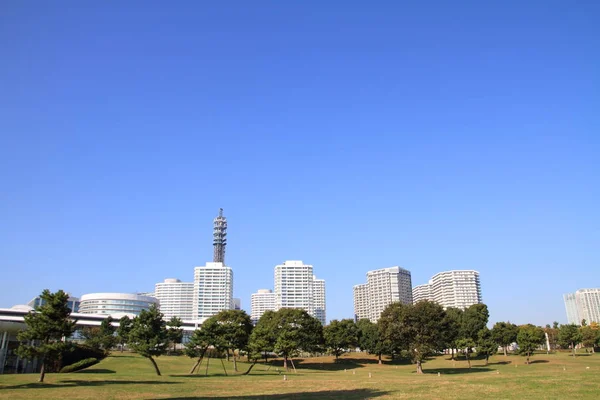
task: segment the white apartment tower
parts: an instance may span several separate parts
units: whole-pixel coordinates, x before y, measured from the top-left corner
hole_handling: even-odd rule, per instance
[[[256,324],[262,315],[267,311],[275,311],[275,294],[272,290],[268,289],[260,289],[256,293],[251,294],[251,319],[254,324]]]
[[[390,304],[394,302],[400,302],[404,304],[412,304],[412,287],[410,271],[397,266],[389,268],[375,270],[367,272],[367,284],[354,286],[354,297],[355,319],[367,318],[372,322],[376,322],[385,308]]]
[[[306,265],[301,261],[286,261],[281,265],[275,266],[275,309],[286,308],[299,308],[305,310],[312,316],[316,317],[323,323],[325,319],[325,281],[314,278],[312,265]]]
[[[160,302],[160,310],[164,315],[164,317],[167,321],[173,317],[177,317],[183,320],[192,320],[194,307],[194,282],[182,282],[178,279],[171,278],[155,284],[155,290],[154,295]]]
[[[212,316],[223,310],[234,309],[233,296],[233,273],[232,269],[220,262],[207,262],[205,266],[199,266],[194,269],[193,308],[193,320],[203,320]]]
[[[479,276],[479,272],[472,270],[454,270],[450,271],[441,272],[433,276],[430,282],[431,298],[445,309],[449,307],[453,307],[461,309],[465,309],[472,305],[477,304],[482,302],[481,289]]]
[[[567,311],[568,323],[573,324],[580,325],[583,319],[585,319],[586,323],[595,322],[600,323],[600,288],[593,289],[581,289],[572,294],[568,294],[564,295],[565,304]]]
[[[413,303],[415,304],[420,301],[424,300],[428,300],[432,301],[433,299],[431,291],[431,280],[430,283],[416,286],[412,289],[413,299]]]

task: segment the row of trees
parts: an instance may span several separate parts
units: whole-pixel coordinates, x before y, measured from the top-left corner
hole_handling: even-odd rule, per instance
[[[543,345],[549,326],[545,330],[530,324],[519,326],[506,322],[497,322],[491,330],[487,328],[489,314],[486,304],[476,304],[464,310],[453,308],[444,309],[435,302],[423,301],[413,305],[391,303],[382,313],[376,324],[364,319],[355,323],[352,319],[334,320],[324,327],[312,316],[300,309],[286,309],[265,312],[254,328],[248,315],[242,310],[225,310],[208,319],[192,335],[184,350],[185,354],[196,359],[191,374],[211,351],[216,356],[233,357],[234,369],[238,372],[237,357],[245,352],[254,362],[245,373],[249,373],[258,359],[274,354],[283,358],[284,368],[288,369],[288,361],[295,368],[291,359],[301,353],[323,353],[328,351],[337,358],[346,351],[358,348],[378,356],[380,364],[384,354],[394,357],[408,357],[416,364],[417,372],[422,373],[422,364],[428,357],[450,349],[451,357],[455,357],[454,349],[461,349],[471,367],[470,359],[473,349],[485,356],[486,362],[501,346],[506,356],[508,346],[517,341],[521,353],[527,356],[527,364],[533,351]],[[170,344],[181,343],[183,336],[182,322],[177,317],[166,322],[158,309],[154,306],[132,319],[126,317],[120,318],[118,329],[113,326],[114,321],[109,317],[98,327],[87,327],[80,331],[88,346],[107,353],[118,344],[122,348],[126,344],[133,350],[150,360],[158,376],[160,371],[155,358],[168,352]],[[70,310],[67,306],[68,295],[62,291],[51,293],[46,289],[41,296],[44,304],[24,318],[29,328],[18,335],[22,343],[18,351],[21,356],[27,358],[38,357],[41,361],[40,381],[44,380],[45,366],[65,351],[65,338],[71,337],[75,329],[75,321],[69,318]],[[597,325],[583,326],[555,324],[549,334],[561,347],[574,349],[579,342],[589,347],[600,344],[600,330]]]

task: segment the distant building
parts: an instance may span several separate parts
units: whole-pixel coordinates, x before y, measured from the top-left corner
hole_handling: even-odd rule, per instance
[[[241,299],[239,298],[234,298],[232,299],[233,303],[232,309],[237,310],[241,310]]]
[[[459,308],[464,310],[472,305],[481,303],[482,301],[479,272],[472,270],[452,270],[438,273],[432,277],[430,285],[432,300],[443,306],[445,309],[449,307]]]
[[[67,305],[70,310],[74,313],[78,313],[79,311],[80,299],[76,297],[69,296]],[[44,304],[45,304],[45,300],[41,299],[41,296],[37,296],[31,300],[27,303],[28,306],[34,309]]]
[[[420,285],[413,287],[412,291],[413,297],[413,303],[415,304],[420,301],[424,300],[428,300],[433,301],[433,299],[431,289],[431,283],[427,284]]]
[[[232,269],[220,262],[209,262],[204,266],[199,266],[194,269],[193,304],[193,320],[202,320],[210,317],[223,310],[228,310],[234,308],[233,297],[233,273]]]
[[[306,265],[301,261],[285,261],[284,263],[275,267],[275,309],[288,308],[297,308],[302,309],[312,316],[318,319],[324,324],[326,315],[325,294],[325,281],[321,279],[317,279],[313,274],[313,265]]]
[[[594,289],[581,289],[571,294],[565,294],[564,297],[565,305],[569,324],[581,325],[582,320],[586,319],[586,323],[595,322],[600,323],[600,288],[596,288]]]
[[[251,319],[254,324],[256,324],[262,315],[267,311],[275,311],[276,308],[275,303],[275,295],[272,290],[268,289],[260,289],[256,293],[251,294]]]
[[[194,282],[182,282],[178,279],[170,278],[163,281],[165,282],[156,283],[155,287],[154,296],[160,301],[160,310],[164,315],[164,319],[168,320],[173,317],[177,317],[183,320],[193,320],[193,306]]]
[[[81,296],[79,308],[79,313],[86,314],[106,314],[110,315],[114,318],[118,318],[123,315],[135,316],[139,315],[142,310],[147,310],[153,305],[159,306],[158,299],[148,296],[143,296],[135,294],[121,293],[94,293]]]
[[[354,286],[354,297],[355,319],[367,318],[372,322],[376,322],[385,308],[390,304],[394,302],[400,302],[404,304],[412,304],[412,284],[410,271],[397,266],[389,268],[368,271],[366,275],[367,279],[367,283],[363,285],[358,285]]]

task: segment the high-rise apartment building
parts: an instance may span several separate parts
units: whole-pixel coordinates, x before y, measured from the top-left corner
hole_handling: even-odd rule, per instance
[[[164,280],[164,282],[156,283],[154,295],[159,301],[159,306],[160,310],[164,315],[164,319],[168,320],[173,317],[177,317],[183,320],[192,320],[194,307],[194,282],[181,282],[181,280],[169,278]]]
[[[422,300],[428,300],[433,301],[441,305],[445,309],[449,307],[455,307],[463,310],[474,304],[482,303],[481,290],[479,272],[472,270],[454,270],[442,272],[435,274],[427,284],[416,286],[413,290],[413,298],[415,303]]]
[[[413,299],[413,303],[417,304],[416,303],[423,300],[432,300],[431,285],[432,284],[425,284],[416,286],[412,289]]]
[[[311,315],[319,319],[323,324],[325,321],[325,281],[314,278],[312,265],[306,265],[301,261],[286,261],[281,265],[275,266],[275,309],[286,308],[299,308],[305,310]]]
[[[360,284],[354,286],[353,289],[354,307],[355,321],[357,322],[361,319],[369,319],[369,295],[368,284]]]
[[[400,302],[404,304],[412,304],[412,284],[410,271],[397,266],[367,272],[367,283],[364,285],[358,285],[354,286],[354,297],[355,319],[367,318],[373,322],[376,322],[385,308],[390,304],[394,302]]]
[[[251,319],[254,324],[256,324],[262,315],[267,311],[275,311],[276,308],[275,303],[275,294],[272,290],[268,289],[260,289],[256,293],[251,294]]]
[[[193,304],[193,320],[202,320],[210,317],[223,310],[228,310],[234,308],[233,299],[233,273],[232,269],[220,262],[209,262],[204,266],[199,266],[194,269]]]
[[[568,294],[564,295],[564,298],[567,314],[568,323],[580,325],[582,320],[586,319],[586,323],[595,322],[600,323],[600,288],[593,289],[581,289],[572,294]]]
[[[325,281],[322,279],[318,279],[313,275],[313,286],[314,308],[314,316],[320,321],[322,325],[326,325],[326,304],[325,285]]]

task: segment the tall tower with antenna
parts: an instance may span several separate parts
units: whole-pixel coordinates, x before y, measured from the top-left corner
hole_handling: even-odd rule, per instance
[[[219,208],[219,216],[214,219],[213,237],[213,245],[214,249],[213,258],[213,262],[219,262],[224,264],[225,262],[226,237],[227,231],[227,222],[226,217],[223,216],[223,209]]]

